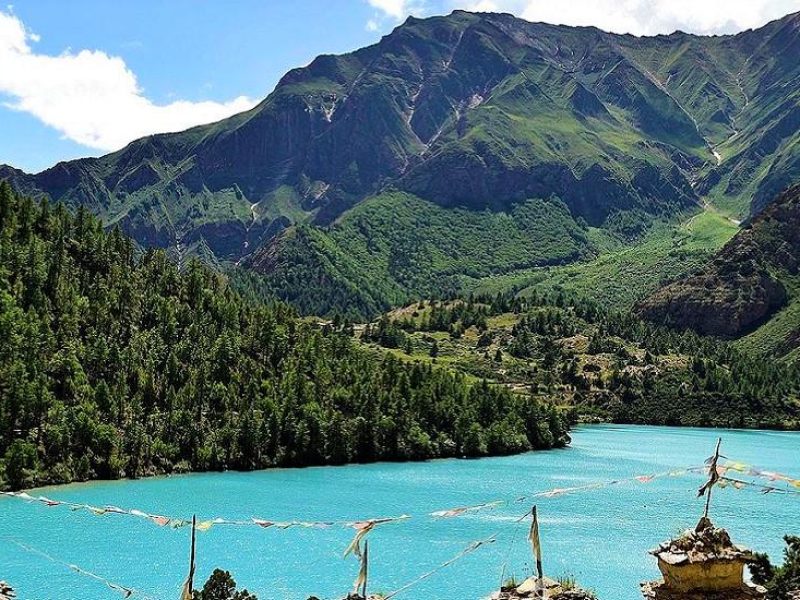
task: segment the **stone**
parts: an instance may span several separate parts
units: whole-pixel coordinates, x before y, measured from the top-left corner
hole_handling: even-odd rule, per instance
[[[566,588],[559,582],[546,577],[542,581],[541,586],[537,577],[532,577],[527,579],[517,587],[511,586],[505,586],[499,591],[492,595],[492,600],[518,600],[540,598],[539,591],[543,587],[546,600],[595,600],[595,595],[576,586]]]
[[[701,600],[733,600],[765,597],[766,591],[762,587],[750,585],[744,581],[744,567],[753,556],[751,551],[733,544],[727,531],[715,527],[709,519],[703,517],[694,530],[688,530],[678,538],[664,542],[650,552],[657,558],[663,581],[642,583],[643,597],[649,600]]]

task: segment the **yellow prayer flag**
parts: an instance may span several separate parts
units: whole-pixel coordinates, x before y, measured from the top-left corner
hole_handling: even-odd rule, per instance
[[[192,591],[191,591],[188,579],[184,584],[182,590],[180,600],[192,600]]]
[[[531,528],[529,534],[529,539],[531,543],[532,551],[538,563],[540,563],[542,559],[541,554],[541,546],[539,532],[538,516],[534,511]]]
[[[196,524],[195,529],[199,531],[207,531],[213,526],[214,522],[213,520],[207,520],[209,521],[204,521]]]

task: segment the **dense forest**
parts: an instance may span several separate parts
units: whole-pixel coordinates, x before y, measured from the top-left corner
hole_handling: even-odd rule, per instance
[[[461,372],[500,383],[574,408],[586,418],[638,423],[706,426],[800,428],[800,369],[797,364],[767,359],[716,339],[648,324],[628,313],[610,311],[593,302],[568,298],[561,294],[533,294],[523,297],[508,294],[459,300],[425,301],[389,313],[363,330],[361,338],[415,361],[427,357]]]
[[[286,304],[257,302],[233,291],[225,277],[195,262],[182,272],[160,251],[138,252],[135,243],[116,229],[106,233],[99,220],[80,207],[76,213],[19,195],[4,181],[0,190],[0,483],[15,488],[43,483],[207,469],[250,469],[282,465],[338,464],[347,462],[508,453],[565,444],[568,424],[560,412],[531,398],[427,364],[412,364],[362,348],[345,325],[323,328],[300,320]]]

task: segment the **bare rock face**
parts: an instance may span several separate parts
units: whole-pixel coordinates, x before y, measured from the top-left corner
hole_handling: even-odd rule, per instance
[[[691,329],[699,333],[724,338],[735,338],[745,334],[764,322],[787,303],[788,294],[781,280],[797,274],[800,251],[800,186],[796,186],[783,194],[749,225],[735,236],[700,272],[663,287],[637,306],[635,311],[647,320],[681,329]]]

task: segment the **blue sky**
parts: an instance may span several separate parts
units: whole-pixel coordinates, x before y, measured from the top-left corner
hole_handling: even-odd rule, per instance
[[[800,0],[474,0],[229,0],[130,0],[24,0],[0,7],[0,161],[35,173],[64,159],[103,154],[141,136],[158,131],[177,130],[242,111],[267,95],[285,71],[306,64],[317,54],[345,52],[375,42],[410,14],[421,16],[450,12],[454,8],[509,11],[529,20],[597,26],[610,30],[640,34],[667,33],[679,29],[701,33],[727,33],[759,25],[800,8]]]

